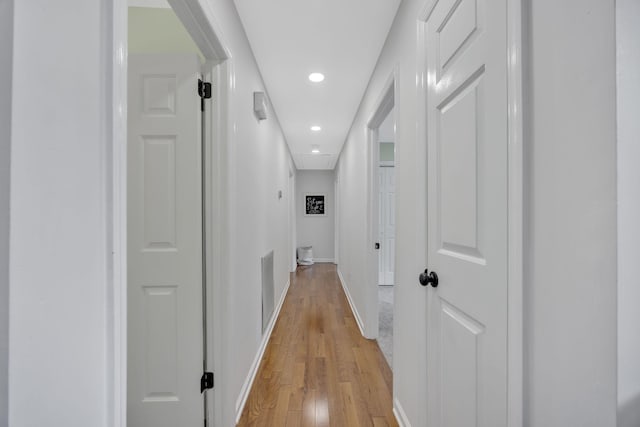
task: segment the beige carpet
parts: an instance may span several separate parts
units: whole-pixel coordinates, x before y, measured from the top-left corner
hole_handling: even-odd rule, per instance
[[[379,321],[378,344],[384,355],[390,367],[393,367],[392,361],[393,359],[393,296],[394,298],[393,290],[394,290],[393,286],[378,286]]]

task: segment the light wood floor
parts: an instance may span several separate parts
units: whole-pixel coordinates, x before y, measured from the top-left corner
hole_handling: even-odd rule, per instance
[[[376,342],[362,337],[340,284],[334,264],[316,264],[309,267],[301,267],[292,275],[290,287],[271,337],[238,426],[273,426],[278,427],[311,426],[362,427],[397,426],[392,411],[392,374]]]

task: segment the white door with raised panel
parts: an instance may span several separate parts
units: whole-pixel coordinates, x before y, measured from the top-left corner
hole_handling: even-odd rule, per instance
[[[427,104],[428,196],[428,234],[427,267],[439,276],[438,286],[428,288],[428,418],[430,427],[501,427],[507,424],[507,192],[507,137],[507,19],[506,0],[437,0],[424,23],[427,87]]]
[[[129,55],[128,141],[128,427],[200,427],[203,423],[203,397],[200,391],[203,357],[203,328],[201,263],[202,231],[201,227],[200,100],[197,91],[200,64],[196,55],[133,55]]]
[[[394,285],[395,255],[395,170],[393,166],[379,166],[379,241],[381,245],[379,252],[379,285]]]

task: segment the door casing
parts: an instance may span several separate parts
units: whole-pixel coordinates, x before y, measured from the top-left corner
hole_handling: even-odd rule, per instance
[[[395,283],[395,255],[392,260],[389,260],[389,246],[387,243],[388,236],[386,230],[389,230],[388,215],[383,213],[389,209],[389,200],[383,201],[383,193],[379,178],[379,197],[378,202],[380,207],[379,212],[382,213],[382,218],[379,217],[379,225],[378,227],[380,247],[379,252],[379,259],[383,260],[387,259],[386,263],[391,269],[391,279],[389,276],[389,268],[385,272],[385,260],[379,266],[379,278],[378,284],[384,286],[393,286]],[[395,177],[395,165],[394,161],[383,161],[379,161],[378,171],[380,175],[391,174]],[[395,225],[390,228],[393,230],[393,238],[395,243]],[[391,208],[395,211],[395,202]],[[395,182],[393,185],[395,190]],[[380,277],[383,277],[382,281]]]
[[[375,244],[378,240],[379,216],[378,212],[379,194],[378,176],[379,160],[379,152],[378,129],[388,115],[394,109],[397,90],[398,70],[396,66],[387,80],[373,110],[372,114],[367,122],[367,148],[368,152],[367,161],[367,224],[366,272],[363,277],[367,277],[365,315],[363,330],[364,336],[369,339],[374,339],[378,337],[378,293],[379,251],[375,249]],[[398,143],[397,137],[393,140]]]

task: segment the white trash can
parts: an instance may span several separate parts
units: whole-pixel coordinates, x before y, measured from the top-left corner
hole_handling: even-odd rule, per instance
[[[313,257],[312,246],[306,246],[302,247],[297,247],[297,259],[298,265],[302,265],[307,266],[314,264]]]

